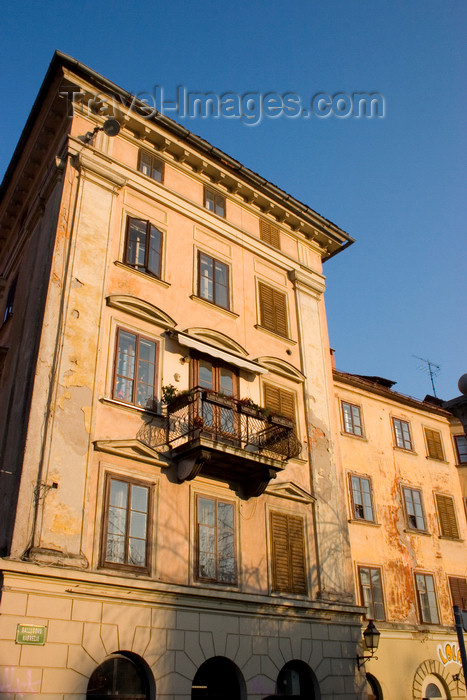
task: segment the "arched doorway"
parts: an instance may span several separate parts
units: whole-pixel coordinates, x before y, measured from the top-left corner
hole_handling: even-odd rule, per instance
[[[155,700],[155,683],[148,665],[138,656],[129,652],[120,652],[111,655],[95,669],[89,680],[86,696],[86,700]]]
[[[277,696],[286,696],[297,699],[302,698],[309,700],[319,700],[321,696],[318,683],[315,674],[305,662],[297,660],[292,660],[284,665],[277,677],[276,690]]]
[[[236,665],[230,660],[225,657],[218,656],[207,660],[200,667],[196,673],[192,685],[192,691],[191,698],[198,700],[246,700],[246,686],[242,674]]]

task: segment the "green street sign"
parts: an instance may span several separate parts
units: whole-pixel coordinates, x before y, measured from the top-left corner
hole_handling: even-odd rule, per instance
[[[35,645],[44,645],[46,640],[46,635],[47,627],[45,626],[22,624],[18,624],[17,628],[16,639],[16,644]]]

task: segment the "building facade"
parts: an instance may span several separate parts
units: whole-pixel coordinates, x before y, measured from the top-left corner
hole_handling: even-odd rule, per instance
[[[334,370],[335,407],[339,414],[340,434],[339,448],[344,474],[356,599],[367,608],[367,618],[373,620],[381,634],[377,657],[365,662],[369,697],[390,699],[403,698],[465,698],[465,686],[458,640],[454,626],[453,604],[467,610],[467,525],[459,472],[462,468],[462,450],[458,449],[465,439],[462,424],[437,401],[420,401],[398,394],[391,388],[394,383],[378,377],[363,377]]]
[[[356,660],[361,638],[361,608],[355,601],[343,476],[338,459],[331,397],[332,374],[325,318],[323,262],[353,241],[338,227],[171,120],[146,114],[144,106],[127,93],[67,56],[55,54],[0,191],[2,310],[1,345],[0,491],[3,526],[1,534],[0,697],[185,699],[208,697],[257,700],[276,695],[339,700],[361,698],[366,679]]]

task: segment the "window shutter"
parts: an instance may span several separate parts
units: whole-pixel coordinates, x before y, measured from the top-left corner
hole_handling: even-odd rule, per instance
[[[446,537],[450,537],[454,539],[459,539],[459,535],[455,513],[453,498],[449,496],[445,496],[440,494],[436,494],[436,501],[440,525],[441,535]]]
[[[452,577],[448,577],[450,587],[453,606],[457,605],[460,609],[467,610],[467,579],[458,577]]]
[[[261,219],[260,222],[260,239],[278,249],[280,249],[280,237],[279,228],[271,223]]]
[[[305,549],[304,542],[303,521],[300,517],[292,516],[271,511],[270,518],[272,553],[273,591],[303,594],[307,594],[305,563]]]
[[[293,593],[301,594],[306,594],[307,590],[306,585],[305,562],[305,551],[304,544],[303,521],[300,517],[288,516],[289,534],[290,553],[291,565],[291,589]]]
[[[295,413],[294,396],[293,392],[267,384],[264,384],[264,400],[265,406],[273,412],[295,420]]]
[[[425,428],[425,432],[427,444],[428,456],[431,458],[443,460],[444,456],[442,444],[441,439],[441,435],[438,431]]]
[[[286,294],[274,289],[263,283],[259,283],[260,318],[260,322],[263,327],[286,337],[288,337],[287,308]]]
[[[290,590],[289,561],[287,534],[287,516],[279,513],[271,513],[271,529],[272,551],[273,589],[273,590],[286,592]]]

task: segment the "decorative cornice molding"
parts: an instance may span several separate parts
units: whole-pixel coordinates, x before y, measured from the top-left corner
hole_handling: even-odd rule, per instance
[[[81,152],[77,152],[73,157],[73,163],[78,170],[88,179],[110,190],[115,194],[127,183],[127,179],[112,169],[107,165],[101,165],[91,158]]]
[[[324,293],[326,285],[325,284],[325,277],[317,272],[305,273],[299,270],[294,269],[289,272],[289,280],[293,283],[296,290],[306,293],[316,298],[318,298]]]

